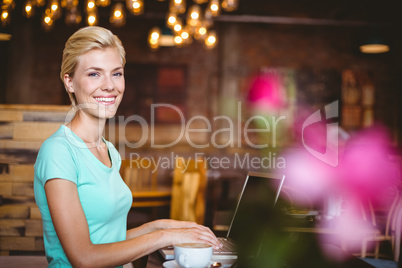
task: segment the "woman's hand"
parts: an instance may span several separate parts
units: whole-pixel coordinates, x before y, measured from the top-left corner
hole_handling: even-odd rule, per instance
[[[201,227],[209,229],[207,227],[200,225],[194,222],[186,221],[182,221],[167,219],[162,219],[160,220],[156,220],[152,222],[149,223],[149,224],[155,231],[158,230],[166,229],[185,228],[192,228]]]
[[[180,221],[168,219],[163,219],[159,220],[156,220],[145,224],[139,227],[132,229],[127,232],[127,239],[133,238],[142,235],[146,234],[150,234],[154,232],[161,232],[164,237],[164,244],[171,245],[181,243],[204,243],[211,244],[215,248],[219,248],[222,246],[214,234],[209,228],[194,222],[186,221]]]
[[[212,245],[214,248],[218,248],[222,247],[222,245],[210,229],[206,227],[195,223],[191,223],[192,225],[194,224],[197,226],[190,228],[175,228],[165,229],[161,231],[165,234],[168,240],[169,240],[171,245],[183,243],[204,243]]]

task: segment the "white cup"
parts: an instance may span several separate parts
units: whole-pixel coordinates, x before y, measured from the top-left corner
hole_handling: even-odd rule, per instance
[[[174,245],[174,251],[175,259],[178,265],[182,268],[204,268],[209,266],[213,253],[212,246],[208,244],[198,243],[184,243],[180,244]]]

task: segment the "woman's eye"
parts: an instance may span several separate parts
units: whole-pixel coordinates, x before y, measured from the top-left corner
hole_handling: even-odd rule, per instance
[[[95,77],[99,75],[98,73],[94,72],[90,73],[89,74],[90,77]]]
[[[122,72],[118,72],[113,75],[117,77],[123,76],[123,73]]]

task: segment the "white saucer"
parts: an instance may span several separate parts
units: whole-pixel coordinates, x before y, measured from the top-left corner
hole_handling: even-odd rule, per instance
[[[171,261],[167,261],[163,263],[163,267],[168,268],[180,268],[180,267],[176,261],[174,260],[169,260]]]
[[[180,268],[180,267],[176,261],[174,260],[169,260],[171,261],[167,261],[163,263],[163,267],[168,268]]]

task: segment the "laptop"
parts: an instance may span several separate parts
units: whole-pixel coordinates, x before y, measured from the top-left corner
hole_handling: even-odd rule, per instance
[[[214,250],[213,260],[228,259],[237,259],[236,242],[242,234],[243,236],[246,231],[252,229],[252,225],[253,219],[248,216],[249,214],[247,210],[254,204],[258,204],[258,209],[262,209],[266,208],[270,210],[274,207],[279,197],[285,179],[285,175],[280,175],[265,173],[249,172],[245,181],[234,212],[226,237],[217,237],[222,242],[223,246],[220,250]],[[159,250],[159,251],[164,259],[169,260],[174,259],[174,252],[173,247],[167,247]],[[243,215],[247,215],[247,221],[242,220],[244,219]],[[250,226],[247,228],[248,223]],[[244,236],[242,240],[244,242]]]

